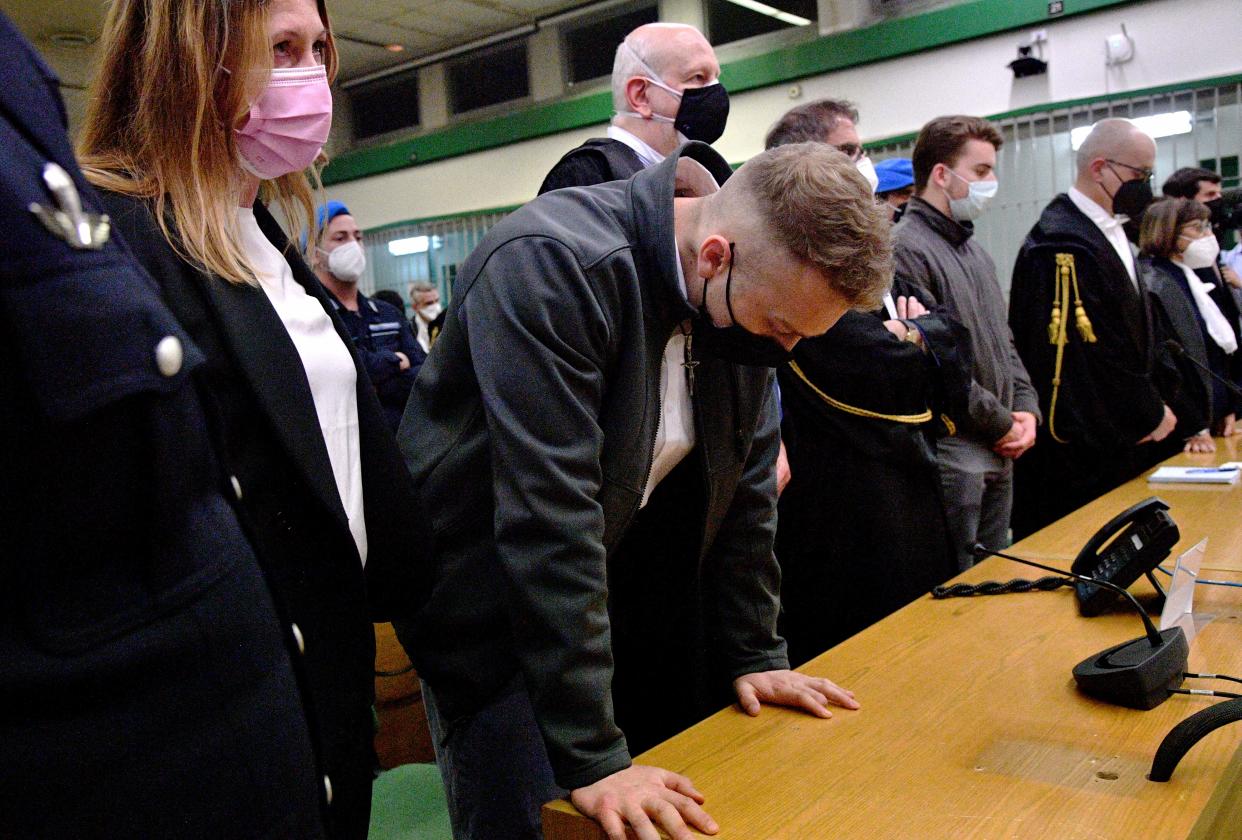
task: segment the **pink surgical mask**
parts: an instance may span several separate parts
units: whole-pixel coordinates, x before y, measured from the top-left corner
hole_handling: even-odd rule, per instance
[[[328,137],[332,118],[332,96],[328,85],[325,65],[273,69],[268,85],[251,107],[248,120],[244,126],[234,131],[243,169],[263,180],[269,180],[307,168],[315,161]]]

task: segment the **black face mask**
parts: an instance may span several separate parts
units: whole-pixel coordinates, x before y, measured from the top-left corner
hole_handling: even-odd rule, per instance
[[[702,348],[706,353],[731,363],[764,367],[778,367],[793,358],[792,353],[768,337],[754,334],[738,324],[731,307],[731,279],[735,256],[734,244],[730,243],[731,258],[726,280],[726,301],[732,325],[724,328],[718,327],[713,323],[707,308],[707,281],[704,282],[703,304],[693,324],[692,330],[693,346]]]
[[[1122,182],[1119,188],[1112,196],[1114,215],[1125,215],[1129,217],[1130,223],[1137,226],[1141,220],[1142,215],[1153,201],[1153,195],[1150,179],[1136,179]],[[1114,175],[1118,174],[1113,169]]]
[[[1209,201],[1201,202],[1210,210],[1210,222],[1213,228],[1219,229],[1224,226],[1226,219],[1226,215],[1223,196]]]
[[[1228,232],[1238,226],[1238,220],[1235,215],[1226,209],[1224,199],[1221,197],[1202,203],[1210,209],[1210,222],[1214,234],[1218,240],[1222,240]],[[1222,242],[1222,251],[1225,244]]]
[[[717,83],[703,87],[683,89],[678,110],[674,119],[674,127],[690,140],[712,143],[721,137],[725,128],[730,106],[728,93],[722,84]]]

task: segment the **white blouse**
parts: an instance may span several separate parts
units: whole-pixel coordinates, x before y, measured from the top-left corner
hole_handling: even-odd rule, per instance
[[[351,354],[337,333],[325,308],[295,280],[286,259],[262,232],[251,208],[238,208],[243,247],[257,274],[262,289],[281,320],[299,355],[309,383],[320,428],[327,449],[337,488],[361,561],[365,566],[367,549],[361,469],[356,370]]]

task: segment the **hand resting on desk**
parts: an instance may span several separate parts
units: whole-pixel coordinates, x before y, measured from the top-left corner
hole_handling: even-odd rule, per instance
[[[626,840],[626,824],[630,826],[639,840],[660,840],[656,824],[675,840],[693,840],[688,824],[707,834],[718,832],[718,824],[701,808],[704,798],[687,777],[656,767],[633,764],[586,787],[573,790],[570,799],[576,808],[599,823],[610,840]]]
[[[852,710],[860,707],[852,692],[842,688],[826,678],[815,678],[792,670],[776,670],[745,675],[734,680],[734,688],[743,711],[752,716],[758,715],[762,703],[800,708],[821,718],[830,718],[832,714],[827,707],[829,703]]]

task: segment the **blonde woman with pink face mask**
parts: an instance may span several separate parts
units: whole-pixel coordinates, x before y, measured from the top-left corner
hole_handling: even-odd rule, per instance
[[[108,212],[188,332],[207,362],[196,371],[196,384],[214,410],[216,446],[226,472],[219,479],[242,516],[277,605],[281,633],[294,663],[315,750],[317,794],[329,836],[364,838],[367,833],[373,753],[372,680],[374,645],[371,622],[417,606],[423,593],[411,536],[419,526],[412,487],[375,395],[324,290],[265,205],[275,201],[291,223],[312,227],[312,182],[331,123],[336,54],[324,0],[235,0],[227,3],[192,0],[116,0],[111,6],[101,42],[102,65],[94,83],[79,151],[87,176],[103,193]],[[150,360],[171,367],[177,358]]]

